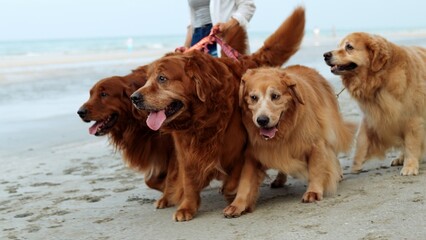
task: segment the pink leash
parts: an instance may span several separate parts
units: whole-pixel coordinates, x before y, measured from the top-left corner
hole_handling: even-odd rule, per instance
[[[233,59],[237,61],[241,54],[226,43],[219,37],[217,35],[219,32],[219,28],[215,27],[211,30],[210,34],[202,39],[197,43],[188,49],[183,52],[186,52],[194,50],[199,50],[208,53],[208,47],[207,47],[209,44],[218,43],[221,47],[223,51],[228,57]]]

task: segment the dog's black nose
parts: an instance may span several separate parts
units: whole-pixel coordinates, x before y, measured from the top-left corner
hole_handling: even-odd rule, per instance
[[[260,116],[256,119],[256,120],[259,125],[259,126],[264,127],[266,127],[268,125],[269,121],[269,117],[262,115]]]
[[[324,58],[324,60],[329,60],[332,56],[332,52],[327,52],[323,54]]]
[[[130,97],[130,98],[133,103],[134,104],[138,104],[142,102],[143,102],[143,95],[138,92],[134,92]]]
[[[81,107],[77,112],[77,113],[82,119],[85,118],[88,112],[88,111],[85,107]]]

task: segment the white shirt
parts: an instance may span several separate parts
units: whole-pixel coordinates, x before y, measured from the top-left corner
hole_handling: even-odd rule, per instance
[[[193,13],[190,14],[194,14],[194,19],[192,22],[192,26],[195,28],[201,27],[207,24],[211,24],[212,22],[210,15],[210,9],[209,4],[210,6],[210,0],[188,0],[188,4]]]
[[[246,27],[254,14],[256,7],[253,0],[210,0],[210,15],[213,25],[220,22],[227,22],[231,17],[238,21],[241,26]],[[192,8],[190,8],[191,25],[193,25],[195,17],[195,14]]]
[[[238,21],[241,26],[246,27],[254,14],[256,7],[253,0],[249,0],[210,0],[210,12],[213,25],[219,22],[227,22],[231,17]]]

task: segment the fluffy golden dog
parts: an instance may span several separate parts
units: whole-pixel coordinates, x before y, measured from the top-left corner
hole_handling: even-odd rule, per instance
[[[240,103],[243,114],[243,122],[248,132],[249,142],[246,154],[247,159],[242,172],[240,185],[235,200],[223,211],[226,217],[236,217],[247,211],[252,211],[258,194],[259,185],[263,180],[264,173],[260,173],[255,169],[264,168],[262,169],[273,168],[291,176],[308,180],[308,188],[302,198],[302,202],[312,202],[323,199],[324,193],[334,193],[342,176],[342,171],[336,154],[349,150],[352,142],[356,127],[353,123],[345,123],[340,113],[336,97],[332,88],[324,78],[316,71],[307,67],[296,65],[284,69],[276,68],[261,68],[247,71],[242,78],[240,89]]]
[[[379,36],[359,32],[350,34],[342,40],[338,49],[325,53],[324,58],[334,74],[340,75],[344,85],[350,94],[357,102],[364,115],[357,138],[356,151],[352,168],[353,172],[360,171],[364,162],[373,157],[384,158],[387,150],[392,148],[401,149],[401,154],[397,159],[393,160],[392,165],[403,165],[400,175],[418,175],[420,159],[425,152],[426,144],[426,49],[418,47],[399,46]]]
[[[149,65],[147,83],[132,95],[132,101],[137,108],[148,111],[147,125],[152,129],[171,133],[175,144],[179,166],[179,176],[182,176],[183,188],[183,198],[173,218],[177,221],[186,221],[192,219],[200,206],[200,192],[214,178],[223,180],[222,192],[230,201],[235,195],[244,161],[244,150],[247,138],[245,129],[241,121],[241,114],[238,104],[238,93],[240,78],[247,69],[264,65],[273,66],[280,66],[298,50],[304,34],[305,15],[303,8],[297,8],[293,13],[279,28],[275,33],[266,40],[263,47],[255,53],[249,56],[244,56],[238,61],[227,58],[214,58],[207,54],[197,51],[192,51],[185,53],[171,53]]]

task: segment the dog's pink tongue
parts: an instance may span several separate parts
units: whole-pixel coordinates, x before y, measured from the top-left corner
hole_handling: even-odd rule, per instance
[[[260,134],[263,136],[270,138],[270,139],[274,137],[276,132],[278,131],[278,129],[274,127],[275,128],[264,129],[266,128],[261,128],[260,130]]]
[[[92,136],[93,135],[97,132],[98,127],[102,124],[101,120],[100,122],[96,122],[89,128],[89,132]]]
[[[165,110],[160,110],[162,111],[154,112],[150,112],[146,121],[147,124],[149,128],[155,131],[157,131],[161,126],[165,120],[166,119]]]

